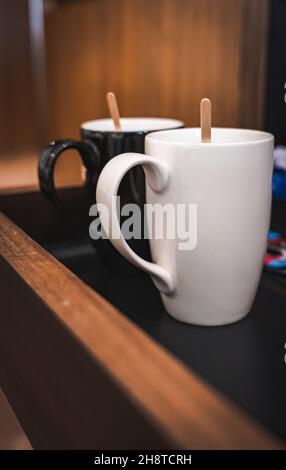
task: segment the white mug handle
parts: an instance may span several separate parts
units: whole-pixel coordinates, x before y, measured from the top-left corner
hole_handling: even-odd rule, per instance
[[[104,205],[108,210],[99,211],[101,223],[103,228],[113,245],[125,258],[138,267],[150,274],[155,284],[160,291],[170,296],[174,291],[174,280],[172,274],[162,267],[157,264],[144,260],[131,249],[124,238],[121,231],[117,214],[116,199],[117,194],[120,183],[124,175],[133,167],[137,165],[142,165],[146,175],[147,182],[154,192],[161,192],[167,187],[169,178],[169,170],[167,166],[155,158],[146,155],[134,153],[125,153],[112,158],[103,169],[97,183],[96,198],[97,204]],[[112,237],[110,234],[110,227],[112,227]]]

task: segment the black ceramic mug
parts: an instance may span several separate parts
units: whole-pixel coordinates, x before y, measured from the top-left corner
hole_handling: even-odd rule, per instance
[[[146,134],[154,131],[171,129],[183,127],[183,122],[174,119],[154,118],[121,118],[121,130],[115,130],[112,119],[102,119],[85,122],[81,126],[81,142],[69,139],[52,142],[44,149],[40,156],[38,168],[39,181],[42,192],[52,204],[58,213],[69,222],[88,233],[88,225],[80,223],[69,208],[63,205],[58,193],[55,182],[55,166],[57,161],[65,151],[72,149],[77,151],[81,159],[86,172],[85,189],[90,206],[95,203],[96,185],[100,172],[109,160],[119,154],[129,152],[144,153],[144,142]],[[119,189],[120,202],[121,206],[128,203],[136,203],[142,209],[145,199],[145,181],[143,169],[139,167],[129,172],[123,180]],[[95,244],[109,266],[116,269],[130,271],[130,266],[116,251],[108,240],[96,240]],[[148,258],[148,243],[143,239],[129,241],[133,248],[139,255]]]

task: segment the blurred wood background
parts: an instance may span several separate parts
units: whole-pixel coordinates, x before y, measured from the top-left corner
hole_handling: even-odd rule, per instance
[[[199,100],[206,95],[213,100],[214,125],[260,128],[262,123],[267,32],[268,0],[91,0],[77,1],[73,0],[53,9],[46,16],[46,33],[48,104],[48,134],[55,137],[77,135],[81,121],[108,115],[105,100],[106,91],[111,90],[117,92],[121,113],[126,116],[159,116],[180,118],[189,125],[199,125]]]
[[[263,122],[265,72],[267,56],[267,41],[269,0],[0,0],[0,62],[1,66],[0,83],[0,158],[7,160],[7,173],[0,174],[0,186],[23,183],[30,187],[37,184],[36,166],[39,149],[53,139],[79,136],[80,123],[90,119],[108,116],[105,95],[111,89],[117,93],[121,112],[123,116],[155,116],[180,118],[188,125],[195,126],[199,124],[199,101],[205,95],[213,100],[213,125],[262,128]],[[43,23],[45,39],[42,50],[43,60],[39,56],[41,52],[41,41],[31,33],[31,5],[38,8],[42,1],[45,8]],[[79,173],[79,160],[68,154],[59,164],[59,172],[68,177]],[[44,85],[39,84],[40,73],[34,65],[44,65]],[[17,172],[9,163],[22,159]],[[38,96],[41,89],[47,98]],[[31,167],[26,163],[31,159]]]
[[[20,151],[24,153],[36,147],[36,128],[35,105],[33,89],[33,82],[30,52],[28,4],[27,0],[0,0],[0,115],[0,156],[4,157],[16,153]]]

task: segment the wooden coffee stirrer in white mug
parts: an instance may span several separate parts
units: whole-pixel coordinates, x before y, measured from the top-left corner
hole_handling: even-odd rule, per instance
[[[211,141],[211,101],[207,98],[205,98],[201,100],[200,107],[200,114],[201,136],[201,142],[204,143],[210,143]]]
[[[108,92],[106,96],[107,100],[107,102],[110,114],[114,124],[115,129],[117,130],[121,130],[120,116],[118,106],[116,97],[114,93],[112,92]]]

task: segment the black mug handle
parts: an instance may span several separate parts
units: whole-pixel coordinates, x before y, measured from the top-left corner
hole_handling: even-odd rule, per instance
[[[60,140],[52,142],[43,150],[40,156],[38,166],[38,172],[40,187],[43,194],[52,204],[58,213],[69,222],[81,229],[82,228],[79,223],[73,218],[63,206],[57,192],[54,178],[55,166],[58,159],[62,153],[70,149],[76,150],[79,154],[86,171],[86,176],[85,187],[91,202],[95,201],[95,192],[96,190],[95,177],[98,172],[99,166],[99,152],[97,148],[94,144],[87,142],[77,141],[69,139],[70,140]]]

